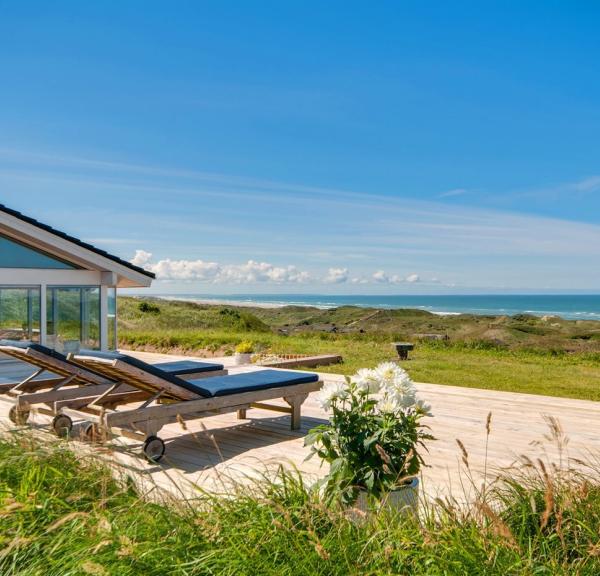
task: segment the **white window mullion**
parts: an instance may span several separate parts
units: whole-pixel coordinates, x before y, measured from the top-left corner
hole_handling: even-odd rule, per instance
[[[41,284],[40,287],[40,344],[45,345],[47,344],[47,295],[46,284]]]

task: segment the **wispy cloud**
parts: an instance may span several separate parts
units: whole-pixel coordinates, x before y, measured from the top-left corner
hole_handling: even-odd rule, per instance
[[[600,175],[592,175],[577,180],[549,185],[510,192],[509,196],[525,198],[536,198],[542,200],[555,200],[565,196],[571,198],[575,195],[581,195],[592,194],[600,191]]]
[[[437,198],[441,199],[446,198],[460,196],[462,196],[469,193],[468,189],[462,188],[455,188],[438,194]]]
[[[144,239],[140,245],[155,254],[153,266],[162,262],[161,273],[177,281],[196,277],[235,285],[247,281],[282,283],[323,282],[341,286],[362,285],[392,289],[425,285],[427,278],[442,277],[444,284],[459,283],[478,286],[542,286],[587,288],[600,286],[600,269],[589,264],[600,256],[600,225],[438,201],[429,201],[193,171],[63,157],[10,154],[0,151],[0,185],[4,191],[2,200],[85,239],[91,239],[126,258],[134,238]],[[600,176],[589,177],[554,187],[554,193],[588,194],[600,189]],[[388,281],[373,278],[374,271],[382,271]],[[408,280],[416,269],[421,280]],[[458,197],[464,189],[447,190]],[[536,192],[548,194],[548,188]]]

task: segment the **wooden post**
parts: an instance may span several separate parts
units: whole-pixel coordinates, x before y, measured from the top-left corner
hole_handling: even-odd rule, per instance
[[[248,409],[245,408],[237,410],[237,418],[240,419],[246,419],[247,417],[247,410]]]
[[[301,407],[304,402],[308,396],[307,394],[298,395],[289,397],[284,397],[284,401],[291,407],[291,429],[296,430],[300,429],[301,425]]]

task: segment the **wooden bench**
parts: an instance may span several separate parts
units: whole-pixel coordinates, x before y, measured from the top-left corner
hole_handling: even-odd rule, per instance
[[[409,351],[412,351],[414,348],[414,344],[406,342],[397,342],[393,344],[400,359],[401,360],[408,360]]]

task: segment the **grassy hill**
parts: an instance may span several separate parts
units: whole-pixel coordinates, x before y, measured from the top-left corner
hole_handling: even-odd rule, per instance
[[[257,351],[280,353],[338,353],[344,356],[344,364],[321,368],[328,371],[350,374],[361,368],[395,358],[392,342],[402,340],[415,341],[416,349],[404,366],[416,381],[600,400],[600,322],[563,320],[556,317],[541,318],[524,314],[513,316],[441,316],[418,310],[382,310],[347,306],[328,310],[307,307],[253,308],[201,304],[145,298],[124,297],[119,299],[119,338],[121,347],[189,354],[207,357],[233,354],[235,345],[244,340],[252,340]]]

